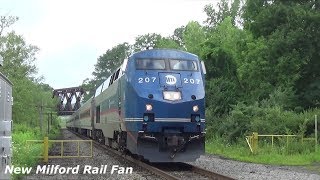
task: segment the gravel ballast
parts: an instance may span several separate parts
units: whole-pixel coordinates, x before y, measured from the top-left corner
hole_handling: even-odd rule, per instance
[[[269,180],[276,180],[274,179],[284,180],[288,179],[293,180],[320,180],[320,175],[313,172],[308,171],[302,168],[293,167],[289,166],[277,166],[258,164],[241,162],[227,159],[221,158],[217,156],[207,154],[201,157],[195,162],[189,163],[224,175],[237,179],[252,180],[262,180],[260,179]]]

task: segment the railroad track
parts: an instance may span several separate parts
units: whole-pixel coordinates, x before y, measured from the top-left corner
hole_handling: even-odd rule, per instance
[[[197,179],[202,179],[223,180],[234,180],[234,178],[233,178],[216,173],[196,166],[186,163],[147,163],[134,158],[128,155],[126,155],[105,145],[100,144],[99,142],[93,141],[94,146],[101,148],[128,161],[145,169],[146,169],[162,178],[169,180],[179,180],[192,177],[192,178]],[[71,132],[79,137],[83,139],[91,139],[89,138],[74,132],[70,131]]]
[[[173,174],[177,177],[180,177],[177,179],[187,179],[191,177],[194,177],[194,179],[204,179],[223,180],[232,180],[233,178],[222,175],[205,169],[186,163],[179,162],[177,163],[154,163],[151,165],[168,173]]]

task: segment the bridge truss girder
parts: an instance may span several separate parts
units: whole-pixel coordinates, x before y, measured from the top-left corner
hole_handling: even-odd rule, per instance
[[[57,107],[57,111],[58,115],[62,116],[65,115],[70,115],[72,114],[81,107],[80,101],[85,92],[83,88],[79,87],[70,87],[72,88],[67,88],[57,89],[53,90],[53,94],[52,98],[59,98],[60,101],[58,102]],[[72,107],[72,101],[74,97],[76,101],[74,105]],[[66,104],[64,104],[64,101],[66,101]]]

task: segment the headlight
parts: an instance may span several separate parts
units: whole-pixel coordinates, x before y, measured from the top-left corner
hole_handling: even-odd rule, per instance
[[[193,111],[196,112],[199,110],[198,106],[196,105],[194,106],[193,107]]]
[[[165,100],[171,100],[169,101],[180,100],[181,98],[181,92],[171,91],[163,91],[163,96]]]
[[[146,104],[146,109],[147,111],[151,111],[152,109],[152,105],[150,104]]]

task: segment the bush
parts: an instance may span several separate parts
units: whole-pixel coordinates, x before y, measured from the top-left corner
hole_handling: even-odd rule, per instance
[[[213,113],[215,117],[216,116],[221,116],[229,113],[232,109],[232,105],[235,105],[237,101],[239,94],[238,95],[237,83],[229,78],[225,78],[221,77],[223,78],[218,78],[209,80],[206,85],[206,92],[212,92],[206,94],[206,99],[207,107],[210,107],[210,113]]]
[[[243,139],[245,135],[249,135],[253,132],[257,132],[260,134],[295,134],[300,135],[309,136],[314,133],[314,114],[320,114],[320,109],[316,109],[297,113],[293,111],[288,111],[278,106],[264,106],[264,107],[256,103],[252,105],[246,105],[243,103],[238,103],[229,114],[228,116],[222,117],[214,117],[212,112],[210,112],[210,108],[207,109],[207,118],[211,118],[213,120],[209,120],[207,126],[207,137],[209,138],[215,135],[222,137],[224,137],[231,142],[237,142],[237,138]]]
[[[30,167],[35,166],[41,159],[40,160],[38,156],[42,156],[43,150],[43,144],[41,143],[36,143],[32,142],[28,143],[25,141],[30,140],[41,140],[43,139],[43,135],[41,135],[39,127],[31,127],[27,125],[23,124],[14,124],[13,128],[12,141],[13,154],[12,163],[14,166],[25,167]],[[53,124],[50,129],[49,139],[53,139],[59,135],[60,133],[59,121],[55,119]],[[15,179],[19,179],[21,175],[13,175],[14,180]]]
[[[13,135],[12,133],[12,137],[13,143],[12,141],[13,153],[12,163],[14,166],[21,167],[30,167],[35,165],[39,160],[37,156],[41,155],[42,151],[42,146],[41,144],[27,143],[26,140],[35,140],[40,139],[40,135],[36,133],[30,129],[29,130],[28,132],[26,129],[28,128],[23,128],[22,125],[17,125],[17,128],[22,129],[25,131],[18,132],[20,131],[14,131]],[[14,180],[20,176],[14,174],[13,176]]]

